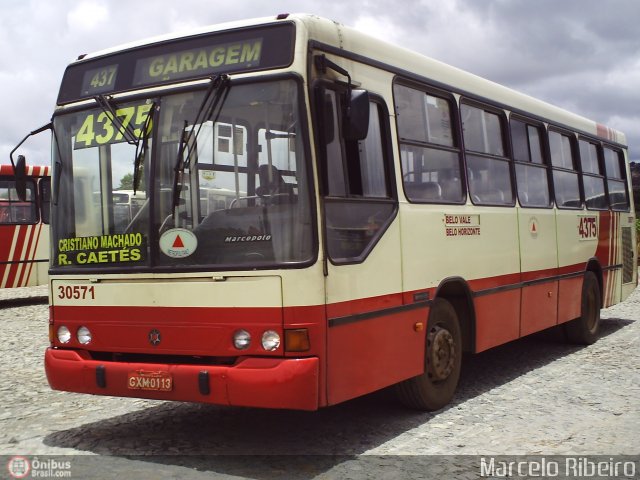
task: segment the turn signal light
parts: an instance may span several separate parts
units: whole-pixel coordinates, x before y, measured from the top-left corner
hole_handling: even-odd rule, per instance
[[[310,344],[308,332],[309,331],[305,328],[301,329],[293,329],[285,330],[285,351],[290,352],[304,352],[310,350]]]

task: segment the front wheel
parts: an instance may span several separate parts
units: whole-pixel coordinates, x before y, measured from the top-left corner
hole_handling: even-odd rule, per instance
[[[427,324],[425,355],[425,373],[404,381],[396,385],[396,392],[400,401],[406,405],[413,408],[430,411],[437,410],[448,404],[453,397],[457,386],[460,374],[462,354],[461,332],[456,312],[451,303],[444,299],[438,297],[432,304]]]
[[[598,337],[600,320],[601,298],[599,284],[594,272],[589,271],[585,273],[583,282],[581,302],[581,314],[578,318],[566,323],[565,328],[567,339],[570,343],[586,345],[594,344]]]

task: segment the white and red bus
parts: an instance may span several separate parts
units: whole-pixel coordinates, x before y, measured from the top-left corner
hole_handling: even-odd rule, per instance
[[[26,287],[46,284],[49,258],[49,195],[50,189],[49,166],[25,166],[25,198],[20,200],[16,186],[16,179],[13,165],[0,165],[0,288]]]
[[[395,384],[401,401],[420,409],[438,409],[454,398],[463,352],[476,353],[550,327],[564,328],[569,341],[590,344],[597,339],[600,309],[624,300],[637,285],[634,220],[625,135],[522,94],[325,19],[303,15],[282,16],[204,28],[182,37],[167,36],[81,57],[66,68],[53,117],[53,167],[50,347],[45,354],[46,371],[51,388],[72,392],[259,407],[316,410]],[[140,204],[125,222],[118,213],[120,191],[131,191]],[[208,192],[225,192],[223,201]]]

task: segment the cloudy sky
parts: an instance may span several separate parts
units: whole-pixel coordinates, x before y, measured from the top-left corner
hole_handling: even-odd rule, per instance
[[[49,122],[65,66],[79,55],[150,36],[228,21],[287,12],[306,12],[325,16],[560,106],[627,133],[631,161],[640,161],[640,0],[399,0],[393,4],[387,0],[235,0],[0,0],[0,163],[8,163],[10,150],[30,131]],[[49,135],[45,133],[26,143],[19,153],[26,154],[29,164],[49,163]]]

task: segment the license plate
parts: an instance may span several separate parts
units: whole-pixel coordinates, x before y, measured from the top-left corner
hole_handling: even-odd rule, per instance
[[[172,377],[169,372],[157,371],[136,371],[128,373],[128,381],[127,385],[129,389],[138,390],[163,391],[171,391],[173,386]]]

